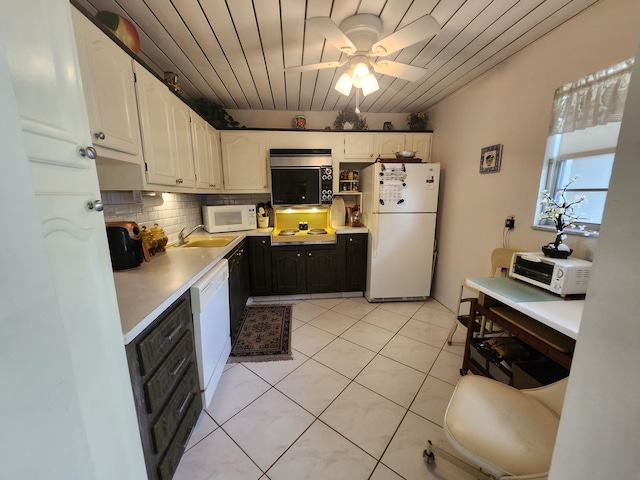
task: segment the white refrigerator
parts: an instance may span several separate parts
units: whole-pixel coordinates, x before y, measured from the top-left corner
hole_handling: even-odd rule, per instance
[[[423,300],[430,296],[435,250],[435,235],[440,175],[440,163],[376,163],[360,171],[360,186],[362,193],[362,209],[364,225],[370,229],[365,297],[371,302],[409,300]]]

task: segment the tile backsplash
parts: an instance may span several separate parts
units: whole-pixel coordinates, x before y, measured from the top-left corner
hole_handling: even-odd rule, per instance
[[[122,221],[136,221],[140,227],[144,225],[151,229],[156,222],[163,229],[171,242],[177,240],[179,231],[184,227],[194,227],[202,223],[201,206],[206,205],[240,205],[244,204],[255,205],[262,202],[266,203],[270,201],[270,194],[218,194],[214,195],[192,194],[162,193],[163,204],[159,206],[149,206],[135,202],[132,191],[101,191],[104,206],[105,222]]]

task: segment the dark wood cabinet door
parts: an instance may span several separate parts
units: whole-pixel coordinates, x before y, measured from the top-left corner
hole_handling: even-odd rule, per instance
[[[305,266],[305,258],[303,249],[292,249],[288,247],[274,247],[272,250],[272,293],[279,294],[292,294],[304,292],[306,289]]]
[[[331,248],[315,248],[311,247],[305,252],[306,260],[306,284],[307,292],[312,293],[321,293],[338,291],[337,273],[336,271],[337,261],[337,252],[335,247],[331,245]]]
[[[246,243],[243,239],[226,257],[229,263],[229,288],[230,320],[230,328],[232,343],[235,338],[239,329],[243,313],[249,294],[249,267],[247,259]]]
[[[270,237],[248,237],[248,258],[249,266],[250,288],[251,295],[270,295],[272,291],[271,284],[271,252]]]
[[[339,286],[341,291],[364,291],[366,287],[367,261],[368,239],[368,234],[364,233],[356,234],[338,235],[338,262],[340,275],[338,280]]]

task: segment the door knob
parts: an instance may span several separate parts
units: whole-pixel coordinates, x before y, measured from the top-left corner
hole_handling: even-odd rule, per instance
[[[82,147],[78,149],[78,152],[80,156],[85,157],[85,156],[89,158],[90,159],[94,159],[97,157],[97,153],[94,147],[90,146],[85,148]]]
[[[100,200],[95,200],[94,202],[88,201],[86,204],[87,209],[92,210],[94,210],[98,212],[102,212],[104,208],[104,203]]]

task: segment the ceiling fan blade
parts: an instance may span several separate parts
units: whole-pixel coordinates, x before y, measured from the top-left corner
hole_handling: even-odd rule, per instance
[[[283,70],[286,72],[303,72],[322,69],[333,68],[337,68],[345,64],[347,60],[341,61],[328,62],[313,64],[304,65],[291,67],[288,67]]]
[[[385,56],[400,50],[408,46],[436,35],[440,30],[440,26],[433,16],[429,15],[425,15],[417,20],[375,43],[371,48],[374,55],[381,56]]]
[[[320,34],[325,37],[328,42],[344,53],[351,54],[355,53],[357,49],[355,46],[339,27],[330,17],[321,16],[317,17],[307,18],[306,23]]]
[[[426,73],[426,69],[393,61],[383,60],[376,62],[371,62],[374,70],[379,73],[396,77],[410,81],[415,81],[422,77]]]

